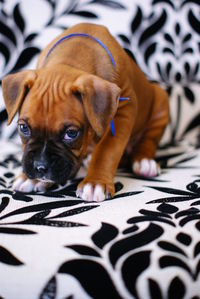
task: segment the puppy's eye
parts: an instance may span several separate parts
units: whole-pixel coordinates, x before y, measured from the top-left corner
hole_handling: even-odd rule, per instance
[[[31,131],[27,124],[23,123],[24,124],[18,124],[18,128],[21,134],[25,137],[30,137],[31,133]]]
[[[64,136],[64,140],[66,141],[70,141],[74,140],[78,137],[79,133],[79,130],[72,129],[68,129],[65,134]]]

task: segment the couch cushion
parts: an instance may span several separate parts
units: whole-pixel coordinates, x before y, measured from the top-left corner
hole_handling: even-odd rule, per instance
[[[21,155],[18,147],[14,147],[11,143],[0,144],[4,150],[0,162],[0,261],[1,265],[0,272],[1,279],[0,294],[3,298],[154,298],[173,298],[174,294],[187,298],[199,295],[199,262],[200,245],[199,241],[200,221],[200,191],[200,177],[199,173],[200,151],[184,144],[166,149],[162,149],[159,153],[158,160],[163,162],[164,167],[160,176],[154,179],[139,178],[130,173],[119,171],[115,179],[116,194],[114,198],[101,203],[86,203],[75,196],[75,191],[79,178],[72,181],[62,188],[39,194],[26,194],[12,191],[11,187],[14,176],[21,172],[20,161]],[[81,176],[85,173],[82,168]]]

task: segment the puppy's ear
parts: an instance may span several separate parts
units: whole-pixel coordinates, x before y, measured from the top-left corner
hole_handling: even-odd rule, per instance
[[[35,80],[36,76],[35,72],[31,70],[27,70],[29,71],[24,71],[14,74],[9,75],[2,80],[2,87],[3,95],[8,115],[8,125],[11,123],[15,115],[19,110],[22,104],[25,97],[33,84]]]
[[[79,92],[81,95],[85,112],[89,122],[96,134],[100,137],[103,135],[106,129],[110,122],[113,118],[117,110],[121,89],[115,84],[105,80],[93,75],[81,75],[75,82],[72,88],[72,92]]]

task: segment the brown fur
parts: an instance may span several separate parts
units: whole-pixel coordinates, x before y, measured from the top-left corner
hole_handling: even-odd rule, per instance
[[[149,83],[140,69],[125,52],[105,27],[91,24],[79,24],[65,31],[48,45],[40,55],[36,71],[28,71],[9,76],[3,80],[3,91],[10,123],[16,112],[20,110],[19,119],[26,119],[31,128],[41,128],[49,132],[58,132],[65,122],[80,127],[83,123],[87,128],[80,149],[73,149],[76,155],[83,157],[88,153],[91,143],[98,139],[99,141],[93,152],[87,175],[84,180],[80,183],[79,188],[88,183],[103,185],[104,191],[114,194],[113,179],[122,156],[126,157],[129,164],[136,160],[140,160],[145,157],[153,160],[157,146],[169,119],[168,96],[158,85]],[[96,42],[89,38],[78,37],[67,40],[58,45],[47,58],[47,53],[60,38],[67,35],[80,32],[90,34],[103,42],[112,54],[116,65],[115,70],[106,51]],[[112,136],[109,124],[112,118],[114,118],[116,134]],[[129,97],[130,101],[122,101],[118,103],[119,97]],[[82,95],[82,100],[77,97],[77,93]],[[25,94],[30,90],[25,99]]]

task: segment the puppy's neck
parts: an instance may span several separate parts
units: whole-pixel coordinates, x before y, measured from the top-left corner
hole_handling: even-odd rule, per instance
[[[108,48],[102,46],[96,41],[92,37],[85,40],[86,37],[78,36],[73,38],[68,39],[60,38],[61,42],[57,41],[50,49],[38,66],[38,68],[45,67],[53,66],[55,69],[55,65],[66,65],[74,69],[96,75],[105,79],[105,80],[112,81],[114,80],[116,75],[115,68],[115,62]],[[101,59],[98,58],[101,57]]]

